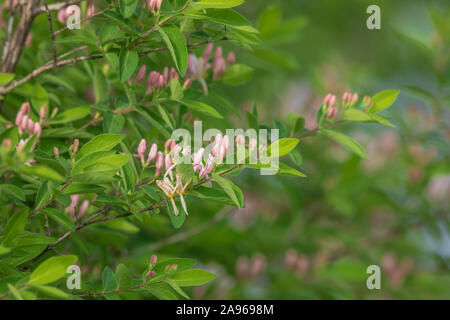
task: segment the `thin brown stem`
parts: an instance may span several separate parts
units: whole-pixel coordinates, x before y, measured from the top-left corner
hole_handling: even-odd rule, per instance
[[[53,59],[53,64],[56,69],[57,59],[57,55],[55,41],[55,34],[53,31],[53,26],[51,14],[49,10],[47,0],[43,0],[47,15],[49,26],[50,34],[52,43]]]

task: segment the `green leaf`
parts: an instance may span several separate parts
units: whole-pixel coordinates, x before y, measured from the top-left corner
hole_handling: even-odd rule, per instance
[[[103,271],[102,274],[102,278],[103,292],[106,292],[115,290],[117,287],[117,281],[115,276],[112,270],[107,266],[106,266]]]
[[[42,214],[46,215],[55,222],[63,227],[68,230],[74,232],[76,231],[74,221],[71,220],[68,216],[56,209],[47,207],[48,208],[46,208],[42,210]]]
[[[219,114],[215,109],[208,105],[202,102],[195,101],[185,99],[178,101],[178,102],[197,112],[199,112],[215,118],[223,119],[222,115]]]
[[[201,0],[197,2],[194,3],[197,5],[201,7],[206,9],[213,8],[230,8],[238,6],[244,3],[244,0]]]
[[[83,157],[91,153],[98,151],[108,151],[112,149],[124,139],[125,135],[115,134],[102,134],[96,136],[86,143],[79,151],[76,157],[77,159],[81,159]]]
[[[171,54],[177,68],[181,76],[184,77],[187,68],[188,60],[188,53],[187,46],[185,38],[178,28],[174,25],[169,25],[162,28],[158,27],[158,31],[159,31]]]
[[[69,186],[64,189],[64,194],[70,195],[71,194],[79,194],[96,193],[98,194],[103,192],[104,189],[100,186],[92,184],[72,183]]]
[[[98,167],[102,167],[102,171],[117,170],[126,164],[130,158],[130,155],[124,155],[116,154],[112,151],[99,151],[88,154],[76,162],[70,174],[73,176],[83,173],[83,171],[91,171],[94,169],[94,165],[98,170]]]
[[[171,115],[158,103],[157,106],[159,112],[161,116],[164,121],[168,126],[171,130],[174,130],[175,124],[175,122]]]
[[[391,90],[386,90],[382,91],[375,95],[372,99],[374,104],[373,105],[369,110],[369,112],[375,113],[383,110],[388,108],[394,103],[398,96],[400,92],[400,90],[396,89],[389,89]]]
[[[136,180],[135,176],[130,164],[128,162],[127,164],[123,166],[122,170],[123,174],[122,175],[125,188],[125,190],[131,194],[134,193],[135,188]]]
[[[88,106],[80,106],[82,107],[78,107],[67,110],[60,114],[59,114],[54,118],[50,121],[50,124],[59,124],[72,122],[83,118],[90,114],[91,110],[92,109]]]
[[[370,118],[374,121],[392,128],[395,128],[395,125],[394,125],[386,119],[378,114],[373,113],[369,113]]]
[[[106,78],[102,71],[101,71],[99,67],[95,68],[93,85],[94,89],[95,102],[98,104],[102,101],[106,100],[109,96],[108,83]]]
[[[49,189],[48,182],[49,181],[44,181],[39,188],[37,194],[36,192],[35,207],[38,208],[46,202],[51,199],[52,196]]]
[[[170,82],[171,98],[171,99],[176,100],[181,100],[184,96],[183,90],[179,81],[180,80],[174,79],[173,78]]]
[[[260,162],[256,163],[258,164],[253,164],[245,165],[248,167],[252,169],[260,169],[258,170],[264,169],[267,174],[271,171],[273,171],[273,175],[287,176],[294,177],[298,177],[302,178],[306,177],[306,175],[299,171],[290,167],[283,163],[279,163],[278,166],[277,166],[273,164],[263,164]]]
[[[25,208],[20,211],[15,213],[8,221],[4,230],[3,234],[4,234],[2,243],[6,246],[12,242],[17,235],[23,231],[27,222],[28,217],[29,213],[29,208]]]
[[[198,269],[193,269],[184,271],[174,274],[170,279],[178,285],[182,287],[187,286],[198,286],[203,285],[211,281],[217,277],[213,274],[204,270]]]
[[[243,202],[241,201],[236,194],[236,190],[237,188],[234,184],[234,183],[227,179],[220,176],[221,175],[213,174],[212,176],[214,181],[218,184],[220,185],[220,186],[230,198],[236,207],[241,208],[243,208]]]
[[[245,18],[241,15],[235,11],[231,9],[206,9],[206,18],[216,23],[228,25],[237,27],[244,26],[249,26],[250,22]]]
[[[358,122],[364,122],[371,121],[372,119],[369,114],[360,110],[354,109],[346,109],[343,114],[343,120]]]
[[[324,135],[341,144],[345,147],[359,156],[364,159],[368,159],[368,158],[364,149],[360,144],[351,138],[341,133],[334,131],[325,129],[321,129],[320,132],[324,134]]]
[[[70,299],[71,297],[70,295],[59,289],[54,287],[42,285],[34,284],[32,286],[37,289],[38,293],[43,296],[47,298],[56,299]]]
[[[31,100],[32,105],[37,114],[38,113],[39,113],[40,108],[45,105],[48,105],[48,94],[42,86],[38,83],[36,83],[33,87],[32,95]]]
[[[181,227],[184,223],[186,218],[186,214],[182,208],[181,204],[179,203],[179,199],[174,199],[176,205],[179,211],[177,216],[175,213],[172,204],[169,200],[166,205],[170,218],[174,228],[177,229]]]
[[[126,289],[131,287],[133,283],[133,278],[130,272],[127,267],[123,264],[119,264],[116,268],[115,277],[116,277],[117,285],[117,289]]]
[[[33,272],[30,277],[30,283],[35,284],[48,284],[56,281],[63,277],[66,273],[68,267],[72,265],[77,261],[77,257],[73,255],[66,255],[62,256],[51,257],[39,265]]]
[[[161,300],[177,300],[177,296],[174,294],[173,290],[168,284],[164,283],[157,283],[155,284],[150,285],[152,286],[147,286],[143,288],[144,290],[149,292],[156,297]]]
[[[113,11],[107,11],[103,13],[103,15],[110,19],[110,20],[116,24],[122,29],[130,34],[137,36],[140,36],[140,33],[138,29],[129,21],[125,19]]]
[[[267,151],[267,155],[270,157],[281,157],[285,155],[290,153],[297,145],[299,143],[299,139],[291,138],[283,138],[274,142],[268,147]],[[274,153],[273,155],[273,151],[275,151]],[[277,152],[278,149],[278,154]]]
[[[8,282],[7,286],[9,290],[17,300],[24,300],[24,299],[19,290],[14,286],[9,283]]]
[[[228,67],[222,77],[222,81],[227,84],[232,85],[239,85],[248,81],[252,78],[254,72],[253,68],[246,65],[240,64],[235,64],[230,67]]]
[[[44,166],[36,165],[30,166],[26,165],[22,165],[17,168],[17,170],[21,173],[26,175],[35,176],[36,176],[43,179],[52,180],[62,182],[64,181],[64,178],[58,173],[54,170]]]
[[[139,60],[138,53],[135,51],[126,49],[122,49],[120,53],[119,60],[119,71],[120,81],[125,82],[132,76],[136,69],[138,65]]]
[[[128,18],[132,16],[135,11],[138,4],[138,0],[120,0],[119,4],[119,8],[121,13],[124,18]]]
[[[6,73],[0,73],[0,86],[4,86],[11,82],[14,79],[15,75],[16,74]]]
[[[92,137],[92,134],[75,128],[69,127],[63,127],[59,128],[43,129],[41,138],[73,138],[88,139]]]
[[[19,137],[18,126],[14,126],[12,127],[7,129],[3,131],[0,135],[0,143],[2,143],[5,139],[9,139],[11,140],[11,144],[12,146],[16,146],[19,140]]]
[[[190,300],[190,298],[180,287],[176,282],[170,279],[167,279],[166,282],[167,283],[179,294],[185,298],[189,300]]]
[[[14,197],[22,201],[25,201],[25,195],[22,189],[14,185],[10,184],[1,184],[0,187],[0,194],[4,195],[5,194],[10,195],[8,196]]]

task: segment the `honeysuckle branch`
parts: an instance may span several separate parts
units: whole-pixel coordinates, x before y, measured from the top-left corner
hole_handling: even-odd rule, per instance
[[[68,1],[63,1],[56,3],[48,5],[48,10],[53,11],[57,11],[62,9],[70,5],[72,5],[80,3],[86,0],[66,0]],[[44,12],[47,10],[45,6],[40,6],[35,12],[35,14],[39,14]]]
[[[134,213],[130,212],[126,212],[121,214],[110,216],[106,216],[96,219],[91,219],[87,221],[81,222],[75,227],[75,231],[78,231],[90,225],[98,223],[105,222],[112,220],[131,216]],[[63,241],[73,233],[73,231],[68,231],[57,240],[49,245],[36,257],[29,263],[32,264],[45,254]],[[296,137],[302,137],[318,132],[322,128],[329,128],[341,123],[345,120],[339,120],[332,123],[322,127],[317,127],[300,134]],[[166,204],[170,200],[167,198],[157,203],[153,204],[146,208],[140,210],[135,213],[142,213],[146,212],[151,211],[162,206]],[[186,190],[187,193],[192,190],[201,186],[211,181],[214,178],[210,177],[201,181],[194,185],[190,188]],[[232,172],[244,166],[244,164],[238,164],[218,174],[222,176]],[[113,209],[112,205],[100,209],[95,213],[99,214],[103,214],[107,213]],[[44,209],[51,201],[43,205]],[[42,210],[42,206],[34,211]],[[140,183],[139,185],[141,186],[144,184]]]
[[[35,209],[30,213],[29,217],[30,217],[36,214],[48,206],[54,199],[54,197],[51,197],[51,198],[39,207]],[[63,186],[60,190],[61,191],[63,191],[72,183],[72,179],[69,179]]]
[[[57,55],[55,43],[55,34],[53,31],[53,27],[52,18],[49,9],[48,5],[47,0],[43,0],[45,9],[46,10],[49,27],[50,34],[51,38],[53,55],[53,61],[54,67],[56,67],[57,61]]]

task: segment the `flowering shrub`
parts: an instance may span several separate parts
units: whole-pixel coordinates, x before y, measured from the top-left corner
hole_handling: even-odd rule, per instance
[[[220,130],[230,113],[237,113],[219,89],[224,86],[236,86],[252,80],[253,68],[240,62],[238,52],[251,51],[262,43],[260,31],[233,8],[244,2],[240,0],[167,0],[71,1],[53,2],[33,0],[2,7],[3,15],[19,21],[10,28],[5,20],[0,22],[6,29],[0,78],[0,91],[3,115],[0,119],[0,200],[2,207],[0,218],[0,299],[103,297],[118,299],[124,293],[140,298],[155,297],[160,299],[189,298],[182,288],[200,286],[214,279],[214,273],[194,267],[197,261],[189,258],[159,258],[151,251],[147,252],[137,276],[123,263],[107,259],[110,250],[127,250],[123,243],[115,247],[117,238],[123,238],[153,224],[157,226],[170,220],[174,228],[180,228],[192,216],[203,214],[201,203],[210,201],[243,209],[245,204],[243,191],[230,179],[246,170],[258,170],[261,174],[302,178],[306,175],[285,163],[286,156],[301,164],[298,141],[320,133],[361,158],[368,159],[364,147],[354,139],[337,130],[341,123],[377,123],[388,126],[393,125],[379,113],[393,105],[399,93],[396,89],[385,90],[370,97],[347,91],[340,97],[329,92],[320,103],[313,128],[305,128],[305,118],[293,112],[272,127],[260,123],[257,105],[246,116],[247,128]],[[237,263],[238,278],[251,279],[259,276],[267,263],[265,257],[257,254],[250,259],[243,257]],[[289,269],[305,274],[309,266],[308,258],[291,250],[286,252],[285,263]],[[26,44],[31,42],[36,56],[32,63],[20,58]],[[83,283],[79,287],[71,271],[74,265],[81,268]],[[394,264],[387,258],[393,282],[401,278]],[[210,134],[195,133],[200,122]],[[99,277],[89,282],[83,279],[88,272]],[[81,29],[73,28],[79,13]],[[114,248],[105,249],[97,242],[106,242]],[[46,41],[34,44],[35,34]],[[410,270],[407,263],[402,267],[402,275]],[[103,268],[88,267],[100,261]],[[234,49],[224,50],[222,45],[233,45]]]

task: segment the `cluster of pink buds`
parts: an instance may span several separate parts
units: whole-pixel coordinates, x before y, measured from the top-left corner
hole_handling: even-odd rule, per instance
[[[156,276],[156,272],[153,270],[157,263],[158,259],[156,255],[154,254],[150,257],[149,262],[149,270],[146,272],[145,277],[146,279],[150,279],[155,277]]]
[[[305,255],[299,254],[293,249],[290,249],[286,251],[284,259],[284,264],[287,269],[292,270],[296,272],[300,275],[304,275],[306,273],[309,266],[309,261],[307,257]]]
[[[167,265],[165,269],[165,272],[168,273],[176,272],[178,268],[178,265],[177,264],[173,264],[171,265]]]
[[[40,113],[40,122],[34,122],[30,117],[31,110],[29,102],[25,102],[21,107],[17,115],[15,120],[15,124],[19,127],[19,132],[21,136],[28,130],[30,135],[37,134],[37,141],[40,138],[42,131],[41,123],[45,120],[45,111],[46,107],[45,105],[41,108]]]
[[[337,115],[337,108],[335,107],[336,101],[336,96],[330,93],[326,95],[323,101],[323,107],[327,114],[327,119],[334,119]]]
[[[213,80],[217,80],[220,79],[226,70],[226,67],[234,64],[236,60],[236,56],[233,52],[229,52],[225,60],[223,56],[223,51],[221,46],[217,47],[214,53],[213,58],[212,64],[209,63],[213,50],[213,44],[209,43],[205,49],[202,57],[198,57],[193,54],[190,54],[188,60],[188,65],[186,74],[186,78],[193,80],[198,80],[201,84],[206,95],[208,92],[207,86],[204,79],[207,75],[207,71],[212,67],[213,75]]]
[[[364,96],[363,100],[363,104],[365,108],[369,108],[373,106],[374,103],[371,97],[367,96]]]
[[[344,93],[342,97],[342,106],[346,108],[350,108],[351,107],[358,101],[358,95],[357,93],[345,92]]]
[[[79,144],[79,140],[77,139],[75,139],[73,144],[69,147],[69,153],[72,157],[74,155],[78,152]]]
[[[164,156],[162,152],[157,150],[157,144],[154,143],[150,148],[147,156],[147,160],[145,160],[145,153],[147,149],[147,144],[145,140],[146,139],[142,139],[138,147],[138,154],[142,164],[145,168],[149,166],[151,162],[155,160],[155,164],[156,168],[155,172],[155,176],[158,177],[161,173],[163,169],[164,165]]]
[[[155,13],[155,9],[156,7],[156,12],[159,16],[162,3],[162,0],[146,0],[147,5],[148,9]]]
[[[173,79],[179,79],[179,75],[175,69],[171,67],[170,72],[168,67],[165,67],[162,74],[156,71],[151,71],[148,76],[146,94],[151,95],[155,90],[159,91],[162,90],[165,86],[169,85]],[[145,79],[146,75],[146,71],[147,69],[145,65],[142,65],[136,77],[136,85],[138,85]],[[131,84],[131,77],[128,82]]]
[[[84,200],[79,207],[78,206],[79,198],[79,194],[69,196],[71,197],[71,203],[67,208],[70,214],[70,218],[75,221],[77,218],[79,219],[83,217],[86,213],[88,210],[90,204],[89,200]],[[77,213],[77,206],[78,208],[78,214]]]

